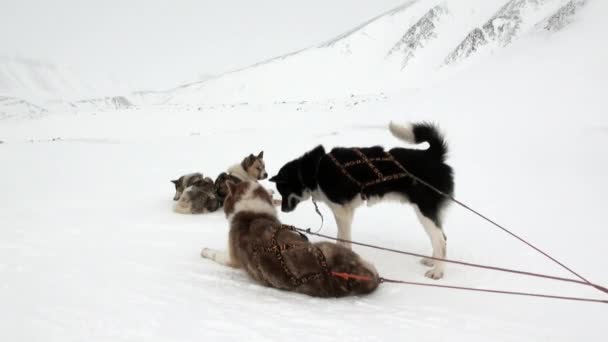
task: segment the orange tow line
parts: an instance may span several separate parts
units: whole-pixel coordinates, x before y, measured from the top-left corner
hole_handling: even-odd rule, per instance
[[[366,281],[372,281],[372,278],[367,276],[358,275],[346,273],[336,272],[331,272],[332,275],[343,279],[346,280],[352,279]]]

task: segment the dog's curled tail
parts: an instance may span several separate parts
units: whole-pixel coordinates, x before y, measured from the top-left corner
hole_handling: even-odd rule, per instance
[[[417,123],[413,123],[402,125],[397,124],[391,121],[389,124],[389,130],[395,137],[409,143],[416,144],[427,142],[430,147],[426,150],[436,158],[442,161],[444,161],[447,155],[448,150],[446,141],[435,125],[427,122]]]

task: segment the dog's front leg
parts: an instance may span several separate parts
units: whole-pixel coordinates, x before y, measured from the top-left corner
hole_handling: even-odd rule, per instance
[[[232,260],[229,253],[225,251],[221,251],[207,248],[203,248],[200,255],[204,258],[212,260],[222,265],[230,267],[238,268],[238,263]]]
[[[274,196],[275,192],[273,189],[267,188],[266,189],[269,194],[270,194],[273,206],[277,207],[281,206],[282,202],[282,200],[280,199],[275,199]]]
[[[342,206],[333,206],[332,209],[337,225],[338,231],[338,239],[351,241],[351,226],[354,215],[354,209],[350,208],[346,208]],[[340,241],[337,243],[349,249],[352,247],[350,242]]]

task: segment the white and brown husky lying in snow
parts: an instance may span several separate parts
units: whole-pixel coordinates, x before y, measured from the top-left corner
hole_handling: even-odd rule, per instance
[[[243,269],[254,279],[261,284],[279,289],[292,291],[319,297],[337,297],[370,293],[378,287],[379,277],[374,267],[349,249],[330,242],[310,243],[307,238],[279,221],[270,194],[259,183],[249,182],[242,182],[238,184],[228,182],[229,193],[224,202],[224,210],[230,224],[228,251],[222,252],[204,248],[201,253],[202,256],[224,265]],[[344,274],[354,275],[358,278],[343,278]]]

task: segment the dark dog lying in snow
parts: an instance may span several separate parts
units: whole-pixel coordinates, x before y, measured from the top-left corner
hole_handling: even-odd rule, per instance
[[[374,267],[350,250],[342,246],[326,242],[312,244],[303,236],[285,226],[281,225],[270,195],[262,186],[253,182],[243,182],[236,184],[228,182],[229,194],[225,200],[224,210],[230,224],[228,251],[222,252],[204,248],[201,253],[202,256],[227,266],[245,269],[250,276],[263,285],[320,297],[337,297],[369,293],[375,290],[380,282]],[[368,277],[368,280],[344,279],[331,273],[345,273]]]
[[[176,212],[186,214],[197,214],[210,212],[214,212],[222,205],[217,197],[213,180],[207,177],[203,177],[202,173],[191,173],[183,176],[176,180],[172,180],[175,186],[176,190],[174,198],[177,202],[174,208]]]
[[[447,199],[408,176],[406,170],[417,176],[447,194],[452,194],[454,186],[452,168],[445,163],[447,148],[446,141],[432,124],[417,124],[401,126],[391,123],[388,128],[394,136],[408,143],[428,142],[429,148],[425,150],[401,148],[394,148],[388,151],[379,146],[364,148],[335,148],[327,154],[323,146],[319,146],[300,157],[284,165],[276,176],[269,180],[275,183],[282,197],[282,211],[289,212],[295,209],[299,202],[312,198],[326,203],[333,212],[338,228],[338,238],[351,241],[351,226],[355,209],[367,200],[368,207],[383,200],[391,199],[412,204],[419,220],[430,238],[433,250],[433,257],[446,258],[446,238],[442,228],[442,213],[447,203]],[[424,258],[421,263],[434,268],[426,272],[426,276],[433,279],[442,278],[444,271],[444,262]]]

